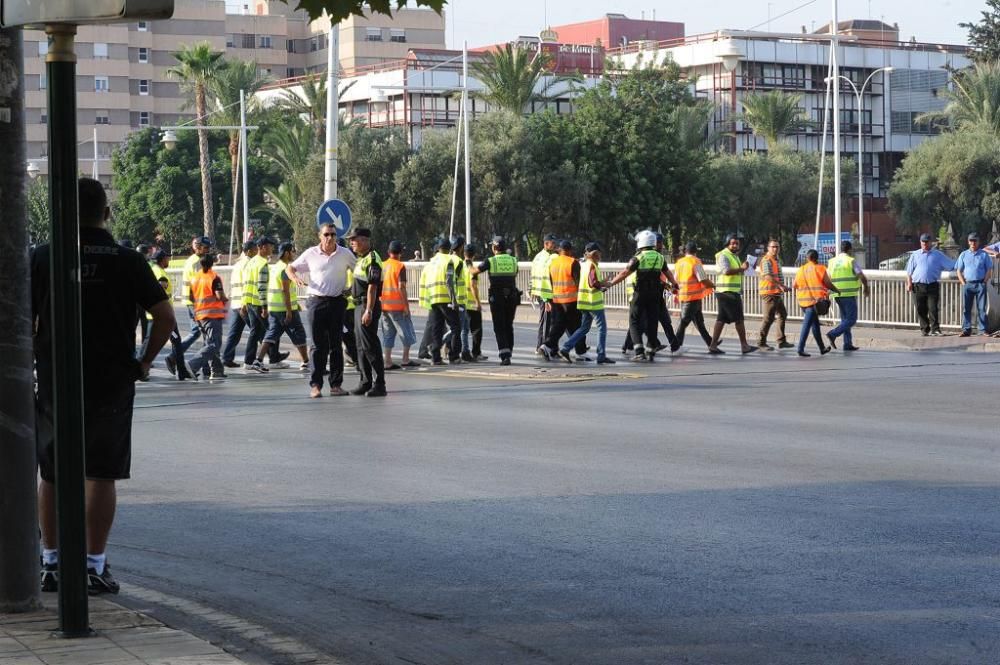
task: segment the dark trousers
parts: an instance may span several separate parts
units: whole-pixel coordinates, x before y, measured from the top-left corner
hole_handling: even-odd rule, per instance
[[[539,305],[539,319],[537,335],[537,341],[536,348],[539,348],[545,344],[548,338],[551,325],[551,314],[545,310],[545,303],[540,300],[536,299]]]
[[[345,310],[344,323],[342,335],[343,349],[349,359],[357,366],[358,362],[358,353],[354,322],[354,312],[357,308]]]
[[[268,324],[261,314],[262,307],[254,305],[246,305],[247,317],[247,327],[249,331],[249,335],[244,356],[244,364],[251,364],[256,361],[258,346],[263,340],[267,330]]]
[[[682,303],[681,318],[676,335],[675,350],[683,345],[686,328],[693,323],[706,345],[711,346],[712,337],[706,327],[703,313],[702,302],[701,300]]]
[[[629,336],[637,348],[642,348],[644,336],[650,350],[657,348],[660,344],[657,335],[657,328],[660,322],[660,316],[661,310],[665,310],[665,304],[661,292],[641,292],[637,290],[633,296],[629,312]]]
[[[919,283],[913,283],[912,299],[916,309],[921,331],[925,334],[932,332],[940,332],[939,315],[939,303],[940,285],[937,281],[929,284]]]
[[[565,334],[571,335],[580,327],[581,317],[575,302],[562,304],[552,303],[550,315],[549,331],[544,345],[554,353],[560,349],[560,338]],[[584,355],[587,349],[586,340],[582,338],[577,344],[575,349],[576,355]]]
[[[343,296],[333,297],[322,297],[314,296],[309,298],[307,306],[312,343],[310,354],[312,369],[309,385],[322,388],[324,374],[329,371],[329,383],[331,387],[340,387],[343,381],[344,358],[342,344],[346,306],[346,300]]]
[[[196,320],[193,306],[187,306],[190,324],[190,333],[182,342],[183,351],[187,351],[190,347],[202,334],[201,329]]]
[[[482,315],[482,311],[467,309],[465,313],[467,319],[468,333],[469,339],[467,341],[471,347],[471,354],[473,358],[478,358],[481,354],[481,347],[483,334]],[[469,351],[470,349],[466,347],[466,340],[463,340],[463,351]]]
[[[660,325],[663,329],[668,342],[672,347],[676,345],[676,337],[671,321],[669,309],[664,302],[658,317]],[[622,347],[623,352],[631,351],[634,347],[634,343],[632,339],[630,331],[627,331]],[[642,326],[644,330],[647,324],[644,319]]]
[[[418,357],[430,357],[430,348],[432,344],[433,336],[433,327],[431,324],[433,313],[432,315],[433,309],[428,310],[428,315],[418,349]]]
[[[785,330],[787,317],[787,311],[781,295],[778,295],[767,295],[763,296],[763,318],[758,341],[761,346],[765,344],[770,329],[773,323],[777,322],[778,330],[777,342],[786,342],[786,334]]]
[[[508,289],[494,290],[490,289],[488,296],[493,328],[497,343],[500,359],[511,358],[514,341],[514,331],[513,327],[516,310],[519,304],[519,298],[515,289]]]
[[[234,362],[236,350],[244,330],[247,326],[247,321],[243,316],[240,308],[230,309],[229,316],[229,325],[222,353],[222,360],[225,362]]]
[[[461,331],[459,313],[457,308],[452,308],[445,304],[436,304],[431,307],[427,325],[431,331],[430,351],[434,360],[442,360],[442,349],[445,345],[445,327],[448,331],[447,347],[449,360],[455,361],[460,357],[461,347]]]
[[[820,318],[815,309],[815,306],[802,307],[803,315],[803,319],[798,342],[798,353],[804,352],[806,342],[810,332],[816,341],[818,347],[822,351],[825,347],[822,337],[819,320]]]
[[[385,387],[385,376],[383,352],[379,334],[379,321],[381,314],[381,308],[377,304],[373,307],[370,322],[366,325],[362,323],[365,307],[364,303],[360,301],[354,311],[355,335],[357,346],[357,365],[360,375],[360,382],[362,386]]]

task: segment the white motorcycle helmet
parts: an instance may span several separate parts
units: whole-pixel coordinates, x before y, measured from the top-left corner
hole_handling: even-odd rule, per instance
[[[656,234],[651,231],[648,230],[637,233],[635,237],[638,249],[651,248],[656,246]]]

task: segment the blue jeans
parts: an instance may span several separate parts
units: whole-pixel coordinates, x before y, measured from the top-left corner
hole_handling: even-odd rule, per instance
[[[222,358],[224,362],[233,362],[235,358],[236,349],[246,325],[246,320],[242,317],[240,308],[231,308],[229,313],[228,330],[222,354]]]
[[[202,331],[198,323],[195,319],[195,315],[193,306],[187,306],[190,324],[190,331],[188,336],[181,341],[182,351],[186,352],[201,335]]]
[[[384,349],[394,349],[397,333],[400,335],[403,347],[408,348],[417,342],[416,336],[411,316],[405,312],[401,311],[397,311],[387,312],[383,311],[381,322]]]
[[[592,326],[595,322],[598,330],[597,355],[598,359],[605,359],[606,349],[607,325],[605,311],[601,310],[580,310],[582,316],[580,326],[564,343],[560,350],[567,353],[585,339]]]
[[[963,303],[963,331],[971,331],[972,327],[971,316],[973,301],[975,301],[978,317],[979,333],[985,333],[987,329],[987,291],[986,286],[982,281],[975,283],[968,282],[962,287]]]
[[[202,348],[199,354],[190,361],[189,366],[196,375],[200,372],[207,377],[209,373],[217,375],[223,373],[221,358],[219,354],[222,344],[223,319],[207,319],[199,322],[200,330],[204,338]]]
[[[825,346],[823,342],[820,328],[819,319],[814,306],[803,307],[803,320],[798,342],[798,353],[804,352],[806,340],[811,331],[817,343],[818,347],[822,350]]]
[[[853,342],[851,329],[857,323],[858,312],[857,297],[836,298],[838,308],[840,309],[841,323],[829,332],[827,336],[835,339],[843,334],[845,346],[853,346]]]

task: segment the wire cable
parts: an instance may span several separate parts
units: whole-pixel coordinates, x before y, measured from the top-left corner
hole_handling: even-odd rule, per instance
[[[819,0],[809,0],[809,1],[776,16],[772,17],[765,21],[746,29],[747,31],[751,31],[766,25],[772,21],[782,18],[807,7],[816,3]]]

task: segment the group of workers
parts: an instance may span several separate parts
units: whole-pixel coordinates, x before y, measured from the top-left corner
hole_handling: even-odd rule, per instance
[[[342,387],[344,363],[358,367],[359,385],[350,393],[375,397],[386,394],[385,371],[421,366],[420,359],[438,365],[487,360],[482,353],[483,315],[478,282],[486,274],[489,309],[501,365],[510,365],[514,343],[513,323],[522,295],[516,284],[518,265],[501,236],[494,237],[484,258],[460,236],[438,239],[420,277],[418,300],[429,316],[415,361],[409,352],[417,342],[407,294],[407,274],[400,241],[390,242],[386,260],[373,249],[370,229],[356,228],[348,237],[350,248],[338,244],[333,226],[320,227],[318,244],[299,255],[294,245],[264,236],[246,243],[232,270],[228,295],[214,270],[211,238],[195,238],[183,271],[184,293],[192,325],[185,339],[175,329],[167,367],[178,378],[223,378],[227,367],[263,374],[276,367],[289,367],[277,345],[285,334],[299,353],[299,370],[310,373],[311,396],[320,397],[326,381],[333,396],[348,394]],[[589,361],[587,335],[597,327],[596,363],[615,364],[608,354],[604,293],[624,281],[630,310],[623,355],[637,362],[650,362],[658,352],[676,352],[684,345],[686,329],[693,324],[712,356],[726,353],[719,347],[726,325],[734,325],[743,355],[762,350],[797,348],[798,356],[809,357],[804,347],[810,334],[824,355],[842,339],[843,351],[857,351],[851,332],[858,318],[858,297],[869,292],[869,284],[848,240],[825,267],[813,249],[789,286],[782,277],[779,242],[771,239],[754,266],[740,258],[741,238],[732,233],[715,257],[716,277],[710,280],[693,241],[687,243],[672,272],[664,254],[663,235],[648,230],[636,234],[636,253],[621,271],[611,276],[601,272],[602,247],[596,242],[587,243],[579,260],[572,242],[548,233],[531,265],[530,298],[539,312],[536,352],[548,360]],[[936,293],[942,271],[956,269],[967,295],[964,335],[971,335],[970,308],[978,299],[1000,245],[978,249],[978,236],[970,235],[970,250],[951,263],[924,234],[907,267],[908,281],[924,335],[940,335]],[[743,280],[751,268],[758,276],[764,316],[754,345],[748,339],[744,321]],[[784,294],[793,291],[804,314],[797,347],[787,340]],[[151,268],[169,294],[171,285],[165,269],[170,258],[161,250],[150,257]],[[306,288],[313,345],[307,348],[298,287]],[[837,302],[841,322],[823,336],[818,321],[829,312],[831,299]],[[714,292],[718,305],[714,329],[707,329],[701,302]],[[667,306],[671,293],[680,304],[680,321],[675,331]],[[205,340],[199,354],[187,363],[183,355],[200,336]],[[236,350],[245,329],[249,333],[242,364],[236,361]],[[399,365],[391,357],[398,338],[403,348]],[[980,305],[980,332],[985,332],[985,306]],[[773,346],[767,341],[772,327],[777,331]],[[223,337],[222,322],[228,318],[228,333]]]

